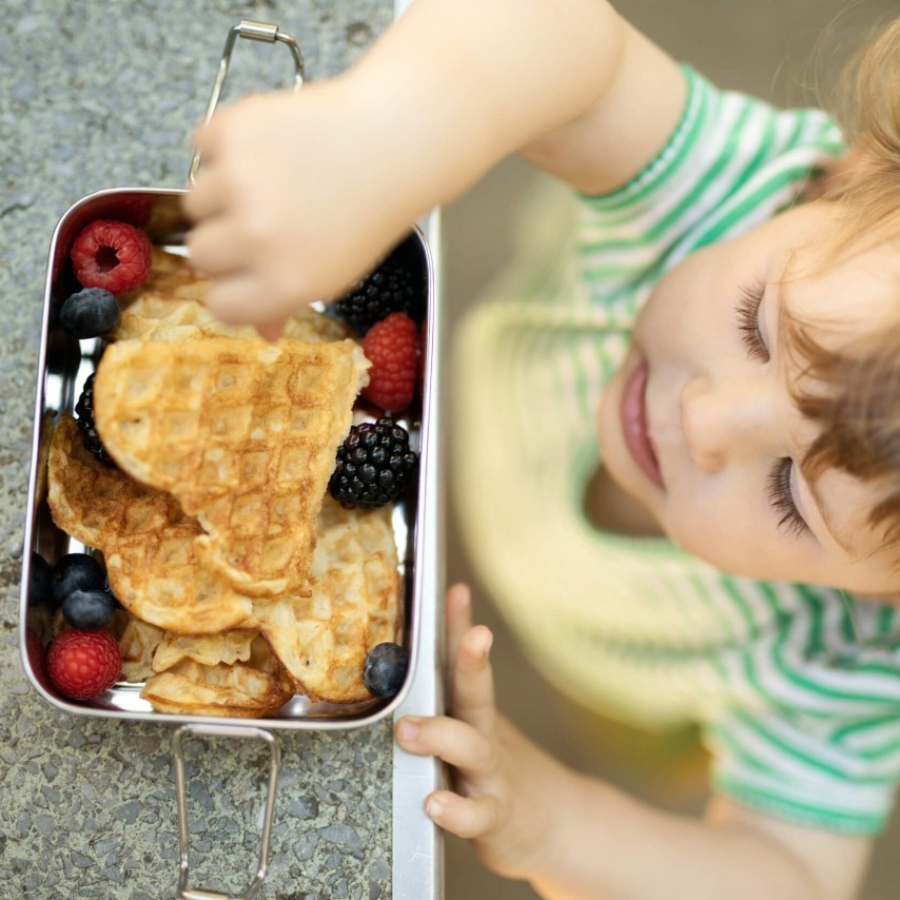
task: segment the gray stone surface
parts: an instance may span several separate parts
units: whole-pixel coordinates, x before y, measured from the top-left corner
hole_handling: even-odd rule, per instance
[[[0,768],[0,898],[154,900],[175,896],[178,857],[177,826],[170,743],[172,726],[71,717],[44,703],[25,681],[17,649],[18,594],[42,292],[49,243],[57,219],[74,201],[98,189],[128,185],[182,187],[189,166],[188,135],[205,107],[227,29],[242,17],[277,22],[300,41],[311,78],[343,70],[393,16],[390,0],[131,0],[0,0],[0,247]],[[340,733],[280,733],[284,756],[265,897],[273,900],[324,898],[385,898],[390,896],[391,766],[389,724]],[[205,739],[188,742],[193,885],[223,891],[242,889],[256,865],[267,753],[259,743]],[[287,81],[291,65],[284,47],[241,43],[231,73],[232,94]]]

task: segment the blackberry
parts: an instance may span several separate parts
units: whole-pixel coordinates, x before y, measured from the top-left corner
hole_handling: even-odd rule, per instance
[[[94,421],[93,400],[93,387],[95,375],[93,372],[86,381],[82,392],[74,408],[77,416],[77,423],[81,432],[85,448],[90,452],[103,464],[112,468],[116,465],[103,446],[97,433]]]
[[[364,335],[374,323],[383,319],[393,312],[404,312],[416,322],[420,322],[425,288],[421,274],[395,253],[385,259],[374,271],[353,285],[346,294],[332,305],[332,312]]]
[[[374,423],[366,422],[351,427],[349,434],[337,452],[336,466],[329,483],[329,493],[346,507],[374,508],[384,505],[399,496],[411,477],[417,462],[417,454],[409,448],[409,433],[387,416]]]

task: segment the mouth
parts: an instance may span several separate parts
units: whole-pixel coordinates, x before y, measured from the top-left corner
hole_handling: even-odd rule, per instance
[[[648,367],[646,362],[641,362],[628,377],[624,387],[620,409],[620,418],[625,444],[635,463],[644,475],[657,487],[664,489],[665,485],[661,473],[658,460],[649,436],[646,409],[646,391],[648,376]]]

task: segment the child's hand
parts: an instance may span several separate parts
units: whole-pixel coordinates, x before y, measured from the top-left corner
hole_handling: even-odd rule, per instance
[[[194,266],[214,278],[205,302],[216,315],[227,321],[258,324],[273,337],[287,317],[304,304],[338,294],[372,265],[402,235],[415,216],[404,208],[391,154],[377,147],[375,115],[378,111],[347,78],[304,86],[298,93],[276,92],[252,96],[220,110],[197,134],[195,144],[202,161],[195,185],[182,202],[185,214],[196,223],[187,240]]]
[[[488,657],[493,635],[485,626],[472,626],[469,591],[465,585],[455,585],[448,590],[446,601],[449,675],[452,717],[404,717],[395,729],[398,743],[410,753],[438,756],[453,767],[453,790],[436,790],[425,799],[425,811],[436,824],[461,837],[471,839],[477,852],[491,869],[511,877],[521,877],[536,861],[545,845],[545,829],[551,826],[553,814],[544,807],[547,778],[543,765],[554,763],[520,734],[495,709],[492,669]]]

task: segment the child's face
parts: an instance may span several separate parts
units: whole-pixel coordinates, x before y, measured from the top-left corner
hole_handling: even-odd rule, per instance
[[[810,335],[829,350],[895,321],[899,313],[900,250],[888,244],[876,247],[835,266],[813,269],[815,239],[834,227],[833,211],[819,206],[797,207],[742,237],[702,249],[671,271],[659,284],[637,320],[629,353],[604,394],[599,413],[599,435],[605,464],[617,483],[653,513],[663,530],[680,546],[726,571],[755,578],[816,582],[872,595],[900,591],[900,577],[866,518],[884,493],[877,482],[863,482],[835,469],[823,472],[814,484],[806,483],[798,464],[820,429],[798,411],[790,389],[802,370],[802,360],[787,351],[778,324],[783,307],[814,327]],[[758,308],[746,295],[763,292]]]

